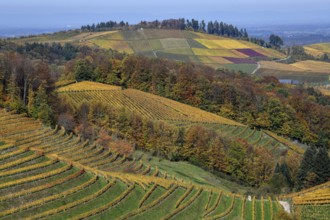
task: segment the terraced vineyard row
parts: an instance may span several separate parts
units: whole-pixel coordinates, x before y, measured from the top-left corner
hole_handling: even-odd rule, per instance
[[[199,109],[168,99],[164,98],[148,93],[133,89],[121,90],[74,90],[80,84],[79,88],[85,88],[84,84],[88,82],[82,82],[77,84],[73,84],[69,86],[61,88],[59,92],[67,97],[77,106],[78,106],[84,102],[99,102],[106,103],[114,107],[122,108],[123,106],[129,110],[137,113],[147,118],[155,120],[164,120],[176,122],[193,122],[212,123],[216,123],[236,125],[240,125],[239,123]],[[99,85],[95,84],[95,88]]]
[[[178,102],[151,94],[132,89],[123,90],[117,89],[113,86],[109,86],[109,89],[105,90],[84,90],[84,88],[90,88],[93,84],[92,82],[81,82],[60,88],[59,93],[70,100],[68,101],[75,104],[74,105],[78,106],[85,102],[100,102],[119,109],[124,108],[131,112],[135,112],[144,117],[153,120],[162,120],[173,124],[182,126],[194,124],[202,124],[207,126],[220,127],[220,131],[231,139],[236,138],[244,139],[253,146],[265,147],[271,151],[273,155],[277,158],[288,150],[291,153],[303,154],[304,150],[289,141],[270,132],[254,130],[233,121]],[[94,88],[98,88],[98,83],[94,83]],[[106,85],[102,84],[102,88],[106,88]]]
[[[67,135],[64,129],[52,129],[44,127],[38,122],[32,119],[0,110],[0,127],[5,129],[0,129],[0,138],[15,141],[15,145],[19,147],[24,147],[5,155],[0,155],[0,160],[9,157],[19,156],[25,153],[26,149],[31,149],[40,153],[40,155],[45,154],[54,154],[64,158],[70,158],[70,160],[77,162],[95,169],[98,169],[104,171],[122,171],[139,174],[154,176],[165,176],[165,174],[159,172],[157,169],[144,164],[140,161],[128,159],[115,153],[108,149],[92,144],[87,141],[83,141],[80,137],[77,137],[71,134]],[[0,164],[0,168],[4,168],[17,165],[19,163],[34,159],[39,156],[37,154],[33,154],[16,161],[9,162],[5,164]],[[12,172],[2,172],[0,176],[8,175]],[[168,179],[173,177],[167,176]]]
[[[160,178],[155,176],[165,177],[167,174],[161,174],[158,170],[137,161],[130,161],[125,158],[82,140],[78,137],[65,134],[63,129],[52,129],[44,127],[39,123],[30,119],[0,110],[0,128],[7,126],[8,129],[1,129],[0,144],[0,213],[1,219],[8,219],[29,218],[33,219],[46,217],[52,219],[79,218],[110,218],[114,217],[124,219],[130,218],[139,219],[187,219],[187,217],[211,219],[215,219],[221,216],[230,219],[234,216],[242,216],[242,207],[252,202],[245,199],[241,196],[223,192],[211,187],[202,187],[189,184],[169,178]],[[28,124],[33,124],[38,128],[34,130],[24,129],[17,126],[21,123]],[[127,171],[127,167],[131,167],[135,175],[120,172]]]
[[[70,164],[52,155],[45,155],[5,168],[0,168],[1,172],[6,172],[11,174],[0,176],[0,219],[35,219],[47,217],[47,219],[80,219],[84,218],[101,219],[186,219],[192,217],[196,219],[215,219],[221,216],[231,220],[233,216],[244,216],[241,210],[244,204],[247,205],[251,202],[238,195],[234,195],[208,188],[201,188],[197,186],[186,185],[181,182],[154,177],[147,178],[140,176],[107,172],[93,172],[92,168],[74,163]],[[5,164],[16,161],[24,161],[25,157],[39,152],[27,149],[24,153],[14,155],[13,152],[23,148],[1,141],[0,146],[2,158],[0,163]],[[274,205],[275,201],[263,201],[264,206]],[[272,219],[271,216],[265,216],[265,219]]]
[[[81,218],[109,218],[113,215],[122,219],[159,219],[185,219],[189,218],[216,219],[220,218],[229,219],[241,218],[248,219],[271,219],[280,209],[279,204],[269,198],[258,200],[223,192],[211,187],[202,187],[188,184],[168,177],[166,173],[160,173],[157,168],[153,168],[144,164],[140,161],[129,160],[101,147],[91,144],[71,134],[67,135],[63,129],[51,129],[43,126],[38,122],[26,117],[1,110],[0,115],[0,127],[5,129],[0,130],[0,167],[0,212],[3,219],[32,218],[46,217],[55,219],[76,217]],[[329,186],[327,182],[321,186],[299,193],[305,197],[301,198],[296,194],[292,194],[295,210],[305,217],[315,216],[319,219],[325,219],[328,215],[329,193]],[[234,137],[242,137],[252,142],[274,147],[276,144],[270,142],[260,131],[252,130],[246,127],[223,125],[221,129]],[[123,172],[135,173],[135,175]]]
[[[330,180],[328,182],[299,192],[286,195],[281,197],[284,199],[291,199],[294,208],[294,212],[302,219],[317,219],[324,220],[329,219],[330,213]]]
[[[230,138],[237,138],[245,140],[251,145],[259,147],[263,147],[269,150],[273,154],[275,158],[277,158],[287,151],[290,153],[303,154],[304,150],[298,146],[283,138],[278,136],[272,132],[260,130],[252,129],[246,126],[245,127],[241,126],[237,126],[221,125],[219,129],[224,135]]]

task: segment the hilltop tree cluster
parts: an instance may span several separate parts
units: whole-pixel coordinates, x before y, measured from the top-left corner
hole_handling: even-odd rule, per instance
[[[131,25],[126,22],[122,21],[118,23],[114,21],[103,22],[95,24],[80,27],[82,31],[92,31],[90,32],[101,31],[119,29],[137,29],[141,28],[164,29],[168,29],[187,30],[203,32],[220,36],[224,36],[238,38],[248,39],[248,34],[246,29],[240,29],[236,26],[215,20],[214,22],[210,21],[206,24],[204,20],[200,21],[194,19],[188,20],[190,19],[179,18],[181,19],[171,19],[159,21],[157,20],[149,22],[145,21],[141,21],[141,22],[135,25]]]

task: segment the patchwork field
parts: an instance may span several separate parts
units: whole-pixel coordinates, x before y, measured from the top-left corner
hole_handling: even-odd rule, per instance
[[[322,83],[320,84],[330,83],[330,64],[325,62],[306,60],[308,61],[302,61],[291,64],[287,64],[271,61],[260,61],[261,68],[257,72],[256,74],[262,76],[274,76],[280,79],[288,79],[297,80],[301,83]]]
[[[54,42],[65,43],[69,42],[81,45],[87,45],[93,47],[99,47],[107,49],[114,49],[122,52],[139,54],[151,57],[157,57],[181,61],[191,61],[209,65],[215,68],[227,68],[220,64],[232,64],[237,66],[229,69],[251,73],[254,69],[242,67],[241,63],[255,63],[254,59],[264,59],[268,60],[285,58],[285,55],[274,50],[261,47],[250,42],[194,32],[175,30],[147,29],[140,29],[138,30],[116,31],[111,31],[87,33],[82,33],[79,31],[63,32],[50,35],[45,35],[25,38],[13,39],[16,43],[33,42],[38,42],[49,43]],[[246,61],[238,60],[231,60],[231,58],[241,58]],[[206,59],[208,57],[211,59]]]
[[[318,61],[306,60],[308,61],[303,61],[297,62],[290,65],[304,70],[306,71],[315,72],[317,72],[328,73],[330,76],[330,63],[322,62]]]

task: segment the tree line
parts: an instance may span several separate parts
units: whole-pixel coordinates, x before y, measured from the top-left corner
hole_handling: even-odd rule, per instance
[[[111,30],[118,29],[137,29],[141,28],[164,29],[189,30],[203,32],[220,36],[223,36],[248,39],[248,34],[246,29],[240,29],[234,25],[225,23],[221,21],[210,21],[206,24],[204,20],[200,21],[195,19],[188,20],[190,19],[178,18],[180,19],[170,19],[159,21],[158,20],[147,22],[149,21],[142,21],[135,25],[131,25],[127,22],[122,21],[117,23],[116,21],[101,22],[96,24],[82,26],[81,29],[83,31],[90,31],[90,32]]]

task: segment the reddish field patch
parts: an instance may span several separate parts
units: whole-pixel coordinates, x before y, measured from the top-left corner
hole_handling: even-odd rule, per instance
[[[248,59],[241,58],[227,57],[223,57],[226,59],[231,62],[235,64],[256,64],[256,62]]]
[[[266,57],[266,56],[258,52],[253,50],[254,49],[235,49],[238,51],[250,57]]]

